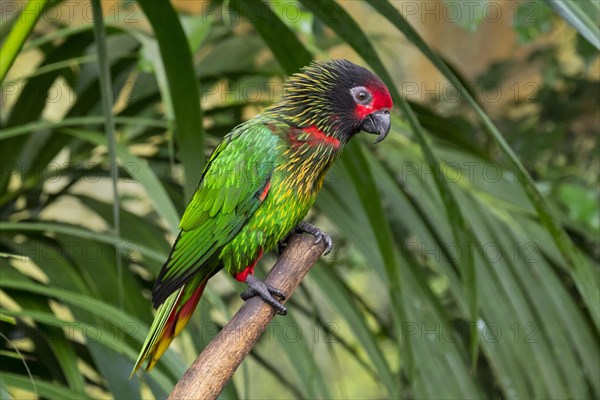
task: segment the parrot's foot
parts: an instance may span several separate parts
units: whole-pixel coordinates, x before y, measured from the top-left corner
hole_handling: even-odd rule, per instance
[[[272,296],[275,295],[285,301],[286,297],[282,291],[263,282],[252,275],[248,275],[245,281],[249,288],[241,294],[241,298],[245,301],[253,297],[258,296],[265,302],[274,308],[279,315],[287,315],[287,308]]]
[[[310,234],[314,236],[315,238],[314,244],[319,244],[322,240],[326,243],[326,248],[323,254],[324,256],[328,255],[331,251],[333,246],[333,241],[330,235],[322,231],[322,230],[306,221],[301,221],[295,229],[298,232],[305,232]]]

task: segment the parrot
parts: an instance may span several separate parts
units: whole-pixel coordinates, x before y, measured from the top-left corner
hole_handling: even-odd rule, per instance
[[[200,181],[184,212],[179,225],[180,230],[171,251],[158,276],[152,291],[152,302],[157,311],[131,375],[148,359],[146,370],[150,371],[187,323],[196,307],[209,279],[222,269],[249,287],[241,295],[243,300],[258,296],[280,314],[286,315],[288,309],[280,302],[286,299],[281,291],[254,277],[254,268],[263,254],[275,249],[292,231],[312,234],[316,243],[324,241],[326,245],[325,256],[331,251],[333,243],[331,236],[304,220],[323,184],[327,171],[349,140],[361,131],[376,135],[375,143],[381,142],[389,134],[392,100],[386,85],[370,70],[343,59],[331,59],[313,62],[288,78],[279,99],[252,118],[236,127],[224,137],[207,161]]]

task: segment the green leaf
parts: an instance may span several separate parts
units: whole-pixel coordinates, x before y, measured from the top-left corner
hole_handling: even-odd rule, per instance
[[[29,0],[27,4],[23,9],[21,14],[17,21],[13,26],[8,36],[4,41],[0,53],[0,84],[4,81],[7,73],[25,42],[27,38],[33,29],[38,19],[44,10],[47,0]]]
[[[295,370],[298,377],[298,382],[305,383],[299,387],[303,392],[303,398],[331,398],[326,381],[323,376],[318,370],[316,361],[309,346],[309,335],[303,335],[300,323],[291,315],[284,324],[273,324],[269,332],[269,336],[277,343],[279,349],[276,351],[286,354],[290,362],[291,367]],[[290,327],[294,327],[294,329],[286,329]]]
[[[600,2],[592,0],[546,0],[553,9],[558,13],[578,31],[590,43],[600,51]]]
[[[31,96],[30,93],[47,93],[57,78],[65,70],[58,70],[31,78],[19,92],[19,97],[11,109],[10,115],[3,128],[16,127],[22,124],[30,123],[39,119],[46,105],[46,96]],[[27,143],[26,138],[12,138],[3,143],[0,147],[0,157],[4,166],[0,171],[0,193],[4,193],[11,174],[24,168],[20,159]],[[39,67],[40,68],[53,63],[69,59],[80,55],[92,41],[93,37],[88,31],[67,38],[63,45],[49,52]]]
[[[202,115],[200,106],[199,83],[195,75],[189,44],[177,15],[170,2],[158,2],[150,0],[140,0],[139,3],[150,22],[159,45],[173,104],[173,110],[177,123],[176,136],[179,149],[180,159],[185,170],[185,179],[184,190],[186,202],[190,199],[200,179],[203,168],[204,158],[204,136],[202,124]]]
[[[105,117],[99,116],[85,116],[79,117],[66,118],[58,122],[48,121],[39,121],[28,123],[5,129],[0,132],[0,141],[34,132],[48,129],[52,129],[82,125],[93,125],[102,123]],[[168,127],[166,123],[162,121],[150,118],[130,117],[115,117],[115,121],[121,124],[164,128]]]
[[[93,314],[99,318],[119,327],[127,327],[132,324],[137,328],[124,332],[131,336],[141,344],[145,337],[145,333],[149,327],[137,318],[122,311],[116,307],[82,294],[55,288],[48,287],[38,284],[5,279],[0,282],[0,287],[7,289],[14,289],[23,290],[58,299],[73,306],[80,308]],[[166,367],[175,374],[181,375],[185,372],[185,368],[181,362],[174,356],[173,352],[167,352],[161,359]],[[131,361],[135,360],[137,353],[133,351]]]
[[[318,265],[311,272],[311,276],[327,297],[340,316],[344,318],[350,326],[352,333],[358,340],[362,348],[368,355],[375,368],[379,374],[379,377],[391,393],[396,390],[396,377],[385,358],[373,332],[370,331],[365,320],[365,315],[361,314],[352,296],[340,282],[340,277],[326,270],[330,266],[322,265]]]
[[[431,49],[398,11],[388,2],[384,0],[379,1],[369,0],[369,4],[401,31],[438,69],[456,88],[460,94],[474,110],[482,121],[485,131],[500,148],[503,154],[509,161],[518,181],[522,186],[529,199],[537,211],[541,221],[551,235],[557,247],[570,266],[579,291],[590,310],[597,329],[600,329],[600,293],[597,289],[600,285],[600,278],[588,261],[581,255],[555,217],[548,203],[541,194],[533,182],[531,177],[487,114],[485,113],[458,78],[439,56],[435,53]]]
[[[134,178],[143,186],[154,205],[156,212],[164,218],[169,228],[173,232],[177,232],[179,224],[179,215],[168,195],[164,187],[154,173],[144,161],[130,153],[126,147],[120,144],[116,144],[116,154],[121,160],[123,164],[131,166],[134,170]],[[96,145],[106,145],[106,138],[98,132],[66,128],[63,132]]]
[[[267,44],[281,66],[288,75],[296,72],[303,66],[309,64],[312,59],[312,55],[302,44],[294,33],[286,26],[282,20],[275,15],[270,6],[268,6],[260,0],[232,0],[227,4],[234,10],[250,20]]]
[[[40,397],[44,398],[61,400],[64,399],[91,399],[93,398],[84,393],[74,391],[57,383],[45,381],[39,379],[6,372],[0,372],[0,384],[5,390],[11,387],[30,391]]]
[[[101,91],[101,99],[104,117],[105,117],[105,134],[108,142],[113,198],[113,218],[112,223],[115,242],[119,240],[120,236],[120,198],[118,192],[119,171],[116,156],[116,148],[115,125],[114,116],[112,110],[113,103],[112,82],[109,63],[105,29],[101,4],[99,0],[92,0],[92,7],[94,23],[94,31],[99,67],[99,79]],[[116,250],[116,258],[115,262],[118,276],[117,288],[117,295],[121,306],[123,301],[123,288],[121,284],[123,277],[123,268],[121,258]]]
[[[101,243],[114,244],[114,237],[109,235],[63,224],[47,222],[34,223],[32,222],[18,222],[14,223],[8,222],[1,222],[0,227],[3,232],[51,232],[60,233],[76,237],[97,241]],[[152,248],[147,247],[138,243],[133,243],[141,254],[150,259],[162,263],[168,255],[168,253],[158,251]],[[131,241],[119,239],[118,244],[122,252],[126,253],[131,245]]]
[[[39,323],[54,327],[60,327],[72,333],[75,331],[80,332],[87,339],[127,356],[129,360],[134,360],[137,356],[137,348],[128,344],[128,340],[118,340],[119,336],[116,331],[111,333],[98,330],[89,329],[91,325],[70,321],[66,321],[58,318],[50,313],[39,312],[27,310],[19,311],[8,311],[7,309],[6,313],[15,317],[30,318]],[[169,393],[173,387],[173,383],[161,370],[157,370],[152,375],[152,380],[154,380],[161,386],[165,393]],[[127,334],[128,332],[123,331],[118,333],[123,334]],[[77,363],[72,366],[78,368]]]

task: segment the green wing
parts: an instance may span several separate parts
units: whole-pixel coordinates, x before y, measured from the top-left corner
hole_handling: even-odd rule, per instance
[[[214,151],[204,171],[203,176],[180,222],[181,231],[171,251],[169,258],[162,268],[153,290],[153,301],[155,308],[200,270],[210,276],[218,271],[219,262],[217,258],[220,249],[236,235],[258,208],[264,199],[261,195],[267,190],[276,161],[278,136],[274,135],[264,124],[246,123],[233,130]]]

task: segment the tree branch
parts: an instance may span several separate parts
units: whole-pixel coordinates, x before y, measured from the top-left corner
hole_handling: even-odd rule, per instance
[[[231,320],[208,345],[189,368],[170,394],[169,399],[216,399],[241,363],[258,341],[269,323],[275,315],[275,310],[256,296],[246,302]],[[300,283],[306,274],[319,258],[325,249],[324,241],[314,245],[314,236],[306,235],[293,235],[289,240],[286,248],[278,261],[266,277],[265,282],[283,291],[288,299]]]

